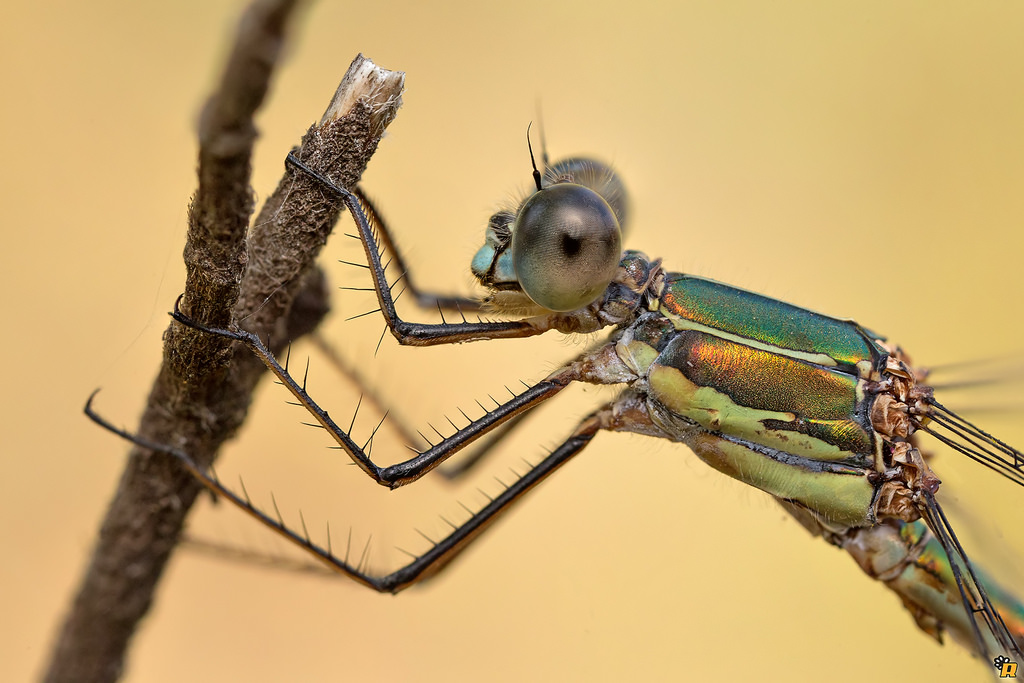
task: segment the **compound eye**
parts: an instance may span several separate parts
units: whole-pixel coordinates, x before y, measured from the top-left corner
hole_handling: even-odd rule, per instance
[[[569,183],[561,183],[536,192],[523,205],[516,219],[511,242],[513,266],[521,288],[534,302],[552,311],[563,312],[574,310],[595,301],[604,291],[615,276],[621,256],[621,231],[615,213],[601,196],[589,188]]]

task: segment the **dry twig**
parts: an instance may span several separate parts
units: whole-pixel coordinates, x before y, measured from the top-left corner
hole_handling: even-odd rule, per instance
[[[256,0],[245,13],[218,90],[204,107],[199,129],[199,184],[190,209],[185,259],[187,276],[181,309],[200,323],[223,327],[233,321],[282,345],[313,330],[328,310],[323,276],[313,263],[343,206],[306,177],[286,173],[251,228],[250,158],[257,133],[252,118],[265,96],[298,0]],[[148,608],[161,573],[180,536],[184,519],[202,487],[171,459],[135,447],[102,524],[93,557],[56,642],[45,681],[115,681],[121,673],[128,642]],[[136,433],[142,438],[179,447],[205,467],[212,463],[219,448],[243,423],[254,388],[265,367],[249,353],[225,340],[172,323],[164,335],[164,359]],[[354,187],[399,105],[404,75],[381,70],[360,56],[352,64],[326,114],[303,138],[300,159],[332,176],[341,186]]]

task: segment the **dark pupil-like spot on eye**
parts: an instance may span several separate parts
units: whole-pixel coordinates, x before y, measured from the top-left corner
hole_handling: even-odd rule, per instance
[[[565,255],[571,257],[578,255],[582,247],[582,240],[574,237],[568,234],[562,234],[561,246],[562,250]]]

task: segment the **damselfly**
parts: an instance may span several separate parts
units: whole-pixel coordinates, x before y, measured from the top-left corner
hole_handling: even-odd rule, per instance
[[[497,517],[586,446],[601,431],[630,432],[682,443],[713,468],[771,494],[806,530],[847,551],[865,571],[897,593],[921,629],[939,639],[946,633],[989,662],[1024,663],[1024,605],[985,577],[972,565],[935,496],[940,483],[919,445],[920,432],[1018,484],[1024,486],[1024,455],[946,408],[902,349],[852,321],[830,317],[714,281],[671,271],[641,252],[622,250],[622,230],[630,213],[623,184],[607,165],[579,157],[533,169],[534,189],[527,197],[490,217],[483,245],[472,260],[471,271],[489,293],[482,299],[434,296],[413,290],[419,302],[442,311],[442,323],[410,323],[399,317],[381,255],[394,244],[376,209],[359,191],[349,192],[290,154],[289,166],[341,198],[356,221],[382,315],[399,343],[418,346],[528,337],[552,330],[567,334],[608,334],[575,359],[476,418],[466,415],[435,443],[396,465],[383,467],[322,409],[257,336],[241,330],[209,328],[176,308],[173,317],[182,324],[243,343],[252,350],[360,468],[379,484],[393,489],[419,479],[467,445],[506,426],[575,382],[622,386],[620,394],[588,415],[562,444],[426,552],[392,573],[378,576],[326,545],[257,508],[244,492],[235,493],[181,451],[158,444],[141,444],[177,457],[202,483],[338,572],[380,592],[397,592],[439,571]],[[468,320],[466,312],[493,312],[514,320]],[[91,417],[128,438],[135,438],[110,426],[87,407]],[[444,310],[455,311],[458,322],[444,320]],[[407,287],[413,287],[399,261]]]

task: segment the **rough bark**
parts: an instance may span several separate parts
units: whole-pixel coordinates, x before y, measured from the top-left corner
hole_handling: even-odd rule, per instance
[[[304,175],[287,172],[249,229],[254,197],[249,185],[252,148],[257,135],[253,117],[266,95],[297,0],[257,0],[245,11],[219,87],[204,107],[199,128],[198,187],[190,207],[184,260],[188,271],[180,308],[200,323],[223,327],[233,322],[272,339],[276,348],[313,330],[328,310],[324,277],[313,263],[340,213],[341,204]],[[70,681],[114,681],[121,675],[130,638],[151,605],[160,576],[179,539],[188,512],[202,487],[170,458],[134,448],[100,529],[91,560],[56,641],[44,680],[54,683]],[[234,435],[245,419],[254,387],[265,369],[246,349],[172,322],[164,336],[163,361],[136,433],[145,439],[182,448],[203,466],[212,464],[221,445]],[[326,114],[303,138],[299,157],[343,186],[354,187],[400,103],[403,74],[380,70],[360,56],[350,68]]]

